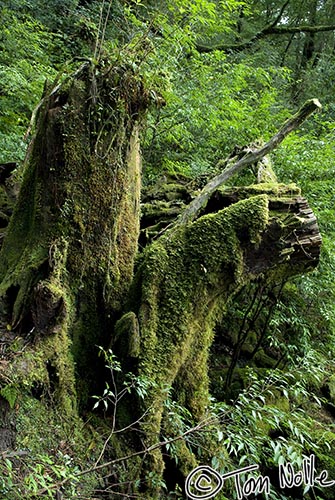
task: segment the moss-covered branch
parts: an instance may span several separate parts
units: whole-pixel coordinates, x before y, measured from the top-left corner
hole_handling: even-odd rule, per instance
[[[272,23],[257,33],[250,39],[243,42],[232,44],[222,44],[210,46],[199,43],[195,46],[199,53],[210,53],[215,51],[234,52],[239,52],[250,48],[258,41],[272,35],[283,35],[301,33],[314,33],[334,31],[335,29],[335,24],[327,25],[320,25],[312,26],[308,25],[292,26],[277,26]]]

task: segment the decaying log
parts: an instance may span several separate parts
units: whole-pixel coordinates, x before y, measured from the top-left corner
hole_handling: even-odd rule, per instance
[[[249,254],[247,260],[250,271],[254,273],[262,272],[282,263],[286,260],[294,275],[314,268],[318,265],[322,240],[316,217],[305,198],[301,196],[299,189],[295,185],[287,186],[278,184],[271,193],[269,186],[260,184],[259,186],[252,186],[241,188],[218,189],[211,197],[202,213],[211,213],[227,207],[258,192],[268,192],[269,202],[270,223],[259,247]]]
[[[255,272],[268,269],[271,265],[270,260],[274,266],[274,256],[277,255],[277,263],[285,259],[291,263],[292,269],[299,273],[301,268],[308,269],[316,267],[318,263],[322,241],[316,218],[306,199],[301,196],[299,188],[294,185],[287,186],[280,184],[267,185],[262,183],[253,186],[241,187],[219,188],[212,193],[205,207],[198,213],[198,217],[208,214],[217,212],[253,195],[265,193],[269,196],[269,211],[272,221],[267,230],[268,234],[263,239],[261,245],[255,253],[249,255],[249,268]],[[185,208],[185,194],[181,188],[185,188],[184,180],[180,181],[180,189],[177,189],[179,179],[172,179],[164,186],[169,186],[168,193],[174,192],[175,196],[168,200],[168,198],[156,200],[149,196],[145,196],[142,208],[141,232],[140,241],[142,246],[149,244],[151,240],[164,231]],[[193,196],[193,184],[188,193]],[[162,192],[158,189],[158,198],[162,198]],[[184,196],[177,197],[182,191]],[[276,248],[278,250],[277,254],[273,253]],[[298,270],[299,261],[301,265]]]

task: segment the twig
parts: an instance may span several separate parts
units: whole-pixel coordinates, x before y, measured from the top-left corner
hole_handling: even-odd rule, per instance
[[[111,7],[112,3],[112,0],[110,0],[105,18],[104,26],[103,27],[102,34],[99,46],[99,50],[98,54],[97,59],[99,59],[101,54],[102,48],[104,42],[106,30],[110,12]]]
[[[150,446],[143,450],[133,453],[127,455],[104,463],[99,465],[95,465],[90,468],[77,473],[75,476],[75,479],[85,475],[93,473],[107,467],[111,467],[131,459],[135,457],[144,456],[153,451],[167,445],[185,438],[189,435],[196,432],[209,425],[218,419],[212,416],[210,417],[200,422],[200,423],[181,434],[172,438],[161,441]],[[67,477],[53,485],[49,485],[48,488],[42,488],[37,492],[37,496],[40,496],[46,492],[52,489],[58,489],[62,487],[74,478],[71,478]]]
[[[149,453],[157,449],[186,438],[188,436],[202,430],[210,425],[218,422],[222,425],[225,418],[230,417],[231,412],[231,408],[237,405],[239,399],[239,395],[236,399],[231,401],[231,405],[217,415],[212,415],[200,422],[195,426],[187,430],[183,433],[177,436],[161,441],[142,450],[101,464],[79,472],[72,477],[68,477],[52,485],[48,485],[48,487],[40,489],[36,494],[36,496],[40,496],[52,490],[59,489],[72,480],[101,470],[107,467],[111,467],[136,457],[144,457]],[[261,394],[276,382],[276,379],[272,373],[263,381],[260,393]],[[298,366],[290,373],[292,374],[298,371],[300,367]],[[253,382],[251,380],[249,385],[244,392],[252,387]]]
[[[95,45],[94,56],[94,60],[98,59],[97,58],[97,54],[98,48],[100,46],[99,42],[100,32],[102,24],[103,11],[105,2],[105,0],[103,0],[100,11],[99,23],[98,27],[96,40]]]

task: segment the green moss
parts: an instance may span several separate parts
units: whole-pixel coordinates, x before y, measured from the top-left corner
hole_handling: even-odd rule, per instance
[[[144,89],[134,72],[125,65],[111,66],[99,67],[96,75],[92,74],[92,68],[84,65],[76,78],[69,78],[61,87],[58,95],[48,96],[39,111],[36,135],[26,160],[21,190],[1,252],[0,269],[0,293],[1,309],[11,327],[25,329],[25,324],[30,324],[33,316],[35,337],[52,334],[51,344],[62,336],[62,349],[55,349],[55,359],[62,350],[70,356],[74,355],[80,382],[84,383],[86,400],[96,373],[95,347],[97,343],[108,345],[112,337],[110,325],[121,310],[132,278],[139,231],[140,161],[138,133],[140,118],[147,104]],[[55,315],[46,326],[37,317],[51,315],[54,308]],[[47,347],[47,340],[41,339],[39,346],[44,352]],[[56,369],[61,374],[61,366],[71,366],[62,359]],[[92,75],[97,85],[95,91],[91,81]],[[72,365],[70,376],[72,383],[74,370]],[[55,311],[59,302],[61,311]]]
[[[301,189],[297,185],[293,183],[289,184],[285,184],[274,182],[263,182],[259,183],[241,187],[231,188],[224,186],[219,187],[218,191],[225,195],[230,192],[234,192],[234,194],[238,196],[239,199],[248,198],[248,197],[260,194],[266,194],[271,199],[275,198],[282,199],[286,197],[290,198],[301,195]]]
[[[166,397],[165,388],[172,386],[178,403],[188,409],[196,420],[203,418],[209,403],[208,380],[208,352],[213,339],[213,326],[222,315],[227,300],[249,277],[244,261],[245,245],[257,246],[268,223],[268,199],[266,195],[259,195],[242,201],[217,213],[206,215],[185,227],[179,227],[167,232],[146,250],[134,283],[137,293],[140,286],[140,307],[134,309],[140,325],[140,343],[139,374],[148,377],[153,383],[154,387],[144,400],[143,409],[152,407],[152,416],[141,426],[147,437],[149,445],[158,439],[162,422],[164,401]],[[156,453],[154,461],[158,472],[162,467],[162,458]],[[195,456],[187,462],[195,465]]]
[[[10,370],[11,378],[18,392],[23,391],[28,393],[32,391],[37,387],[39,392],[50,395],[53,405],[59,409],[65,417],[70,419],[75,418],[77,414],[75,380],[74,365],[70,350],[69,340],[65,323],[52,335],[38,339],[37,344],[31,347],[25,349],[25,353],[16,358],[13,363]]]
[[[277,361],[277,360],[265,353],[263,349],[261,349],[255,354],[254,359],[255,365],[264,368],[272,368],[276,365]]]
[[[148,394],[142,406],[142,411],[149,407],[153,409],[153,414],[141,427],[146,436],[148,447],[158,439],[164,422],[163,408],[166,395],[165,387],[172,387],[177,403],[188,409],[197,422],[203,418],[209,403],[208,352],[213,340],[213,326],[221,319],[229,301],[249,281],[253,279],[244,257],[249,252],[256,255],[265,238],[273,239],[277,246],[279,236],[290,232],[299,222],[296,217],[288,218],[286,213],[269,209],[269,204],[276,207],[276,201],[290,200],[301,193],[295,185],[286,186],[273,183],[263,184],[239,189],[236,196],[241,200],[216,213],[207,214],[184,227],[179,226],[168,230],[145,250],[134,284],[134,295],[137,299],[137,307],[133,301],[133,310],[137,315],[140,327],[140,343],[139,374],[149,377],[154,383],[155,389]],[[269,280],[273,279],[275,272],[282,277],[290,276],[292,272],[289,256],[282,257],[276,269],[269,272]],[[259,351],[254,360],[257,365],[272,367],[276,361],[271,358],[263,351]],[[244,384],[243,377],[238,380],[236,376],[232,384],[237,384],[235,393],[239,393]],[[249,338],[250,352],[254,349],[254,338]],[[162,462],[157,462],[158,469],[162,467]],[[280,247],[275,250],[280,255]],[[270,245],[266,239],[265,245]],[[222,189],[223,194],[228,192]]]
[[[188,189],[183,184],[179,184],[175,182],[160,182],[153,187],[155,188],[148,189],[145,191],[145,195],[146,199],[152,199],[156,201],[163,200],[172,201],[179,200],[183,200],[190,201],[191,197]]]
[[[181,209],[181,205],[175,205],[171,206],[170,202],[164,201],[155,201],[151,203],[144,203],[141,205],[142,213],[142,217],[149,221],[154,221],[159,218],[166,219],[170,219],[180,214]]]
[[[327,384],[327,388],[328,386],[330,401],[333,403],[331,404],[335,404],[335,374],[330,376],[328,381]]]
[[[27,392],[21,392],[17,400],[15,413],[16,425],[16,445],[18,450],[27,452],[27,455],[20,458],[21,466],[17,480],[20,485],[18,497],[10,494],[5,498],[22,498],[26,491],[28,496],[28,482],[23,477],[31,472],[36,482],[40,480],[39,473],[50,484],[59,480],[59,473],[73,475],[77,473],[78,467],[89,468],[93,461],[97,458],[103,443],[101,439],[93,432],[90,426],[85,427],[83,423],[78,417],[70,419],[50,404],[47,394],[38,399],[33,397]],[[75,492],[80,496],[91,497],[99,482],[96,474],[92,473],[81,478],[77,486],[71,486],[71,482],[65,486],[64,493],[66,497],[75,487]],[[39,468],[39,463],[44,463],[44,467]],[[60,471],[55,474],[57,467]]]
[[[114,343],[118,346],[117,350],[123,360],[128,357],[132,357],[136,358],[139,356],[140,348],[140,341],[139,326],[138,321],[136,316],[132,311],[122,316],[122,317],[115,325]]]
[[[114,322],[119,318],[133,275],[133,267],[139,236],[140,158],[138,134],[141,118],[148,103],[145,90],[140,80],[131,68],[119,63],[115,68],[106,62],[92,75],[93,68],[84,65],[76,78],[69,78],[56,93],[46,98],[39,112],[36,134],[25,163],[22,188],[2,246],[0,260],[0,310],[14,332],[24,338],[24,349],[11,358],[6,374],[9,378],[4,382],[3,395],[16,407],[17,443],[38,453],[58,446],[61,441],[71,441],[70,447],[80,456],[84,439],[79,412],[89,404],[89,397],[96,392],[104,366],[97,354],[96,344],[108,346],[112,339]],[[134,354],[138,348],[134,342],[129,352]]]

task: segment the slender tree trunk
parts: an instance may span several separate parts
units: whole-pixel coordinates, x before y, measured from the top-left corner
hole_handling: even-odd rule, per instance
[[[308,64],[313,60],[315,53],[315,37],[316,33],[311,32],[305,34],[305,38],[303,46],[301,61],[301,71],[306,71]],[[317,23],[317,4],[318,4],[317,0],[314,0],[311,4],[309,12],[308,24],[311,26],[315,26]]]

